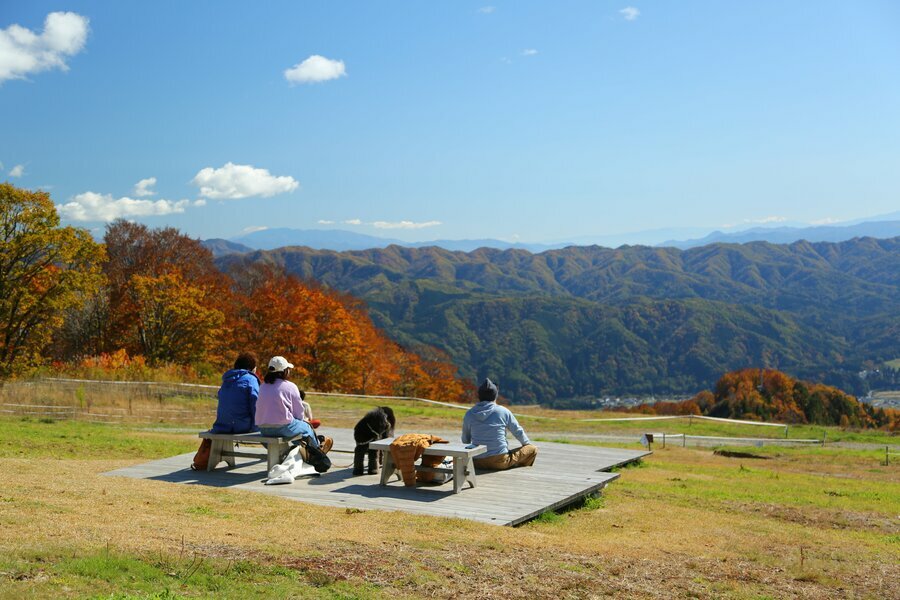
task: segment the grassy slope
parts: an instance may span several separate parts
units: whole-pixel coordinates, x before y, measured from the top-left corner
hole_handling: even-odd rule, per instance
[[[880,465],[883,451],[818,448],[767,448],[750,450],[770,460],[721,457],[706,449],[661,448],[639,468],[628,468],[599,501],[556,517],[548,517],[513,530],[464,521],[313,506],[244,491],[208,488],[100,476],[112,468],[191,450],[197,445],[193,434],[135,427],[0,418],[0,597],[124,597],[336,597],[563,597],[609,594],[642,597],[889,597],[900,584],[896,565],[900,556],[900,467]],[[405,428],[452,430],[458,426],[460,411],[394,402]],[[367,404],[360,400],[318,400],[313,405],[328,424],[345,426]],[[527,418],[527,426],[539,437],[581,427],[597,433],[597,424],[576,424],[566,415],[558,421]],[[895,441],[879,433],[866,433],[866,442]],[[693,424],[693,428],[719,428],[721,424]]]

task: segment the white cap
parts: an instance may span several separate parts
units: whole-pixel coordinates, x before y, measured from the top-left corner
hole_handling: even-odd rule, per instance
[[[288,362],[284,357],[280,356],[276,356],[271,358],[268,364],[268,370],[274,372],[279,372],[283,371],[288,368],[292,368],[295,366]]]

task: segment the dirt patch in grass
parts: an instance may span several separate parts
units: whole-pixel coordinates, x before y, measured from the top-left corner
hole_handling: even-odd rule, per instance
[[[716,455],[731,458],[742,458],[753,459],[770,460],[772,457],[741,451],[723,450],[719,449],[712,452]]]
[[[801,508],[790,506],[765,503],[735,502],[725,503],[731,510],[747,514],[755,514],[782,521],[813,527],[828,527],[834,529],[848,529],[856,531],[871,531],[886,535],[895,535],[900,533],[900,518],[890,518],[877,514],[843,510],[832,510],[806,506]]]

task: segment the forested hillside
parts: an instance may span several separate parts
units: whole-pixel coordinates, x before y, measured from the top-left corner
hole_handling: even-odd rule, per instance
[[[447,351],[466,377],[493,376],[501,380],[506,397],[519,402],[606,394],[689,393],[712,385],[723,372],[751,366],[776,367],[793,375],[834,384],[852,393],[861,391],[858,369],[900,356],[900,239],[863,238],[840,243],[751,244],[718,244],[687,250],[641,247],[572,247],[535,254],[524,251],[481,249],[470,253],[452,252],[433,247],[417,249],[396,247],[356,252],[319,251],[296,247],[219,258],[222,269],[262,261],[364,299],[374,320],[404,345],[429,344]]]

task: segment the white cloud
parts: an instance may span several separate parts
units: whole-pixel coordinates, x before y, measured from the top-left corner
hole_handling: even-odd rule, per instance
[[[538,54],[538,50],[534,49],[525,49],[521,51],[521,55],[524,56],[534,56]]]
[[[778,223],[787,221],[787,218],[782,216],[769,216],[758,219],[749,219],[744,221],[745,223],[760,224],[765,224]]]
[[[372,224],[375,228],[382,229],[418,229],[436,226],[443,224],[439,221],[416,222],[408,221],[391,222],[381,221],[376,221]]]
[[[186,207],[192,203],[188,200],[171,201],[167,200],[143,200],[126,197],[116,198],[109,194],[100,194],[90,191],[74,196],[71,202],[56,207],[62,217],[75,221],[112,221],[119,218],[155,216],[183,213]]]
[[[350,225],[361,225],[363,224],[361,220],[359,219],[349,219],[351,220],[347,220],[343,221],[343,224]]]
[[[243,229],[241,233],[251,233],[268,230],[270,228],[266,226],[250,226]]]
[[[293,84],[317,83],[339,78],[346,75],[346,69],[343,61],[330,59],[319,55],[313,55],[294,66],[284,71],[284,76],[287,81]]]
[[[87,18],[72,12],[52,12],[45,18],[44,31],[39,35],[24,27],[14,24],[0,31],[0,83],[9,79],[22,79],[30,74],[56,68],[64,71],[69,70],[65,59],[80,52],[84,47],[89,31]]]
[[[492,6],[484,6],[477,9],[477,12],[481,14],[491,14],[495,12],[496,11],[496,7]]]
[[[14,166],[8,173],[10,177],[16,177],[16,178],[24,176],[25,170],[24,165],[19,164]]]
[[[317,221],[318,224],[323,225],[330,225],[335,224],[335,221],[331,220],[323,220],[321,219]]]
[[[204,199],[198,199],[193,202],[193,206],[198,207],[202,207],[206,205],[207,203],[208,202]]]
[[[153,196],[156,192],[149,188],[156,186],[157,180],[155,177],[150,177],[139,181],[134,187],[134,194],[139,197]]]
[[[625,20],[629,21],[633,21],[637,19],[641,14],[640,10],[635,7],[629,6],[617,11],[622,15]]]
[[[827,217],[820,219],[811,221],[809,224],[819,226],[825,225],[829,225],[842,222],[841,220],[836,218]]]
[[[299,183],[291,176],[272,176],[267,169],[255,168],[249,165],[237,165],[230,162],[223,167],[216,169],[209,167],[201,169],[190,183],[200,188],[200,195],[210,199],[238,199],[257,196],[262,197],[269,197],[294,191],[299,187]]]

